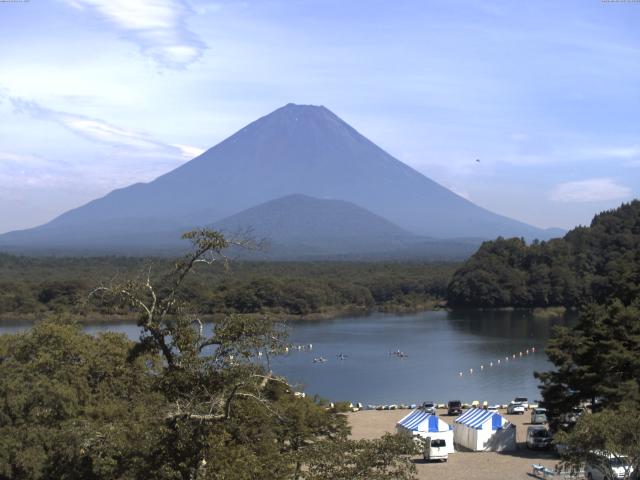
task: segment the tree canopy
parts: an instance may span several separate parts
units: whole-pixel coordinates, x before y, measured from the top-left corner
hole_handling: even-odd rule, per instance
[[[544,402],[554,423],[558,423],[559,416],[587,402],[595,409],[599,407],[616,408],[624,403],[635,406],[640,409],[640,310],[637,301],[627,307],[619,300],[613,300],[607,305],[590,304],[582,309],[577,325],[570,329],[563,327],[557,329],[546,348],[546,352],[555,369],[551,371],[535,374],[541,381],[541,390]]]
[[[535,241],[528,246],[523,239],[509,239],[499,238],[495,241],[485,242],[475,254],[456,271],[448,288],[447,298],[450,305],[485,307],[536,307],[559,306],[575,307],[590,301],[601,303],[616,297],[628,305],[640,292],[640,201],[635,200],[613,210],[603,212],[595,216],[589,227],[577,227],[566,234],[563,238],[542,242]]]
[[[231,276],[222,266],[196,264],[193,275],[186,277],[181,289],[184,299],[192,302],[202,315],[248,314],[290,316],[331,315],[353,311],[418,309],[444,299],[448,284],[458,264],[452,263],[395,262],[258,262],[234,261],[231,266]],[[88,303],[84,300],[98,282],[108,279],[134,278],[147,274],[149,265],[153,265],[151,273],[152,280],[173,266],[169,258],[101,257],[22,257],[0,253],[0,319],[31,318],[51,313],[70,312],[83,321],[121,313],[112,304]]]
[[[317,400],[295,396],[291,385],[270,370],[269,359],[287,346],[286,330],[266,319],[232,315],[216,323],[211,331],[204,325],[182,287],[195,266],[225,262],[223,253],[229,242],[219,233],[201,229],[185,236],[193,242],[194,251],[178,261],[168,273],[156,277],[150,273],[133,279],[101,285],[92,292],[93,301],[112,304],[135,313],[142,333],[138,342],[113,333],[90,335],[65,319],[43,321],[24,333],[0,336],[0,479],[254,479],[295,479],[340,478],[413,478],[415,467],[406,455],[414,450],[413,442],[392,435],[376,441],[349,441],[346,419]]]
[[[560,433],[556,440],[564,444],[566,451],[563,461],[564,466],[574,470],[581,470],[586,463],[600,470],[608,478],[618,478],[631,479],[635,473],[640,472],[640,416],[637,406],[626,403],[616,408],[605,410],[588,415],[583,415],[578,421],[574,429],[569,433]],[[612,469],[612,465],[620,465],[623,470],[623,477],[618,476]]]

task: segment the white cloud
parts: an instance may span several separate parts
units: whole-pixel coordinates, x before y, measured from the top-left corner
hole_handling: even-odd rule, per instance
[[[142,132],[134,131],[115,126],[103,121],[72,113],[53,110],[42,106],[36,102],[12,97],[10,99],[17,113],[24,113],[36,119],[51,121],[60,125],[77,135],[90,141],[151,154],[172,157],[179,157],[183,159],[191,159],[205,151],[197,147],[179,144],[168,144],[154,139],[147,134]]]
[[[617,183],[612,179],[608,178],[596,178],[584,180],[561,183],[555,186],[550,193],[551,200],[559,202],[574,203],[579,203],[622,199],[629,198],[632,194],[631,189],[624,185]]]
[[[459,196],[467,200],[470,200],[470,196],[468,191],[455,186],[449,185],[443,185],[447,188]]]
[[[17,165],[25,167],[37,167],[47,165],[49,162],[45,159],[37,155],[17,153],[13,152],[4,151],[0,151],[0,167],[7,165]]]
[[[604,157],[620,159],[632,159],[640,157],[640,145],[631,145],[633,146],[619,147],[595,148],[584,151],[584,154],[589,157]]]
[[[201,56],[206,46],[200,38],[186,28],[186,17],[193,12],[189,6],[182,0],[66,0],[67,3],[79,9],[92,9],[122,32],[125,36],[139,45],[143,54],[151,57],[161,64],[173,68],[180,68],[193,62]]]
[[[182,152],[182,156],[185,158],[190,159],[194,158],[200,155],[207,150],[200,148],[192,146],[179,144],[172,144],[171,146],[178,148]]]

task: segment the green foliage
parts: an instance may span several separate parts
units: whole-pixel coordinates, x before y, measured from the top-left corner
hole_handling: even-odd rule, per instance
[[[212,332],[207,334],[195,310],[185,280],[197,265],[227,261],[220,255],[229,243],[218,233],[202,230],[186,235],[193,241],[194,252],[174,264],[167,273],[154,276],[150,273],[93,289],[91,301],[136,314],[141,331],[140,341],[130,342],[122,335],[108,333],[91,336],[65,320],[43,322],[24,333],[0,336],[0,479],[158,479],[162,480],[324,478],[412,478],[416,468],[404,455],[409,452],[405,440],[392,435],[373,442],[348,440],[349,430],[344,416],[333,412],[312,399],[296,397],[285,379],[275,376],[261,360],[277,354],[286,346],[286,331],[269,320],[252,316],[229,315],[216,323]],[[52,292],[67,291],[56,287]]]
[[[636,200],[617,209],[596,215],[589,227],[578,227],[567,233],[564,238],[541,242],[536,241],[527,246],[522,239],[498,239],[484,244],[454,275],[448,289],[447,299],[451,305],[485,307],[517,307],[578,306],[583,301],[589,300],[601,303],[614,296],[628,305],[640,292],[640,201]]]
[[[180,293],[180,300],[190,302],[204,315],[230,314],[329,315],[352,311],[417,309],[427,306],[444,297],[456,264],[432,263],[269,262],[237,262],[228,267],[222,260],[217,266],[199,262],[192,268],[195,274],[185,278]],[[18,316],[70,312],[83,319],[93,316],[131,313],[129,309],[118,308],[113,304],[86,303],[86,298],[99,282],[108,279],[116,284],[128,278],[142,280],[149,274],[153,280],[159,280],[163,273],[174,266],[170,260],[159,258],[91,257],[19,257],[0,254],[0,316],[7,318]],[[219,238],[195,238],[191,241],[217,246],[219,251],[224,245]]]
[[[579,470],[586,464],[597,466],[610,478],[620,478],[610,469],[609,455],[616,459],[624,459],[626,466],[624,479],[633,478],[631,473],[640,471],[640,410],[637,405],[624,404],[619,409],[609,409],[589,415],[583,415],[578,421],[574,429],[569,433],[561,433],[557,435],[556,441],[564,444],[566,448],[563,454],[563,462],[564,466],[574,470]]]
[[[556,369],[548,372],[536,374],[542,384],[541,389],[544,402],[554,423],[558,423],[558,417],[585,402],[595,405],[599,404],[614,408],[626,402],[630,402],[640,408],[640,311],[637,303],[626,307],[620,300],[613,300],[608,306],[592,304],[584,308],[580,316],[578,324],[572,329],[563,328],[557,329],[553,338],[549,342],[545,352]]]
[[[161,404],[161,398],[151,390],[153,358],[143,356],[131,362],[128,357],[132,344],[122,335],[105,333],[94,336],[83,334],[77,326],[46,321],[35,326],[27,333],[0,336],[0,478],[14,479],[66,478],[108,478],[98,472],[115,472],[141,468],[141,459],[149,455],[147,439],[159,425],[154,413]],[[128,450],[126,455],[121,454],[124,447]]]
[[[386,434],[379,439],[368,441],[354,441],[320,442],[316,447],[316,457],[310,460],[308,467],[302,478],[306,480],[385,480],[389,479],[408,480],[415,478],[416,468],[409,456],[417,453],[416,445],[411,437],[404,435],[394,435]]]

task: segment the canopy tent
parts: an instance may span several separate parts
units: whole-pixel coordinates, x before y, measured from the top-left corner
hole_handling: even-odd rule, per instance
[[[445,439],[448,453],[454,453],[453,440],[454,442],[452,427],[437,416],[421,410],[414,410],[397,423],[396,428],[399,433],[406,433],[414,436],[418,436],[423,438],[430,437],[432,439]]]
[[[516,449],[516,431],[515,426],[497,412],[478,408],[473,408],[468,410],[455,419],[454,428],[454,441],[459,445],[474,451],[512,451]]]

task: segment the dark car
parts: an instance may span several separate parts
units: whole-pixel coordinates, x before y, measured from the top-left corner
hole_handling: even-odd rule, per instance
[[[458,415],[462,413],[462,405],[461,401],[455,400],[448,402],[447,407],[448,411],[448,415]]]
[[[533,449],[546,449],[550,447],[552,442],[552,437],[550,433],[545,426],[535,425],[533,426],[529,426],[527,430],[526,444],[528,448]]]

